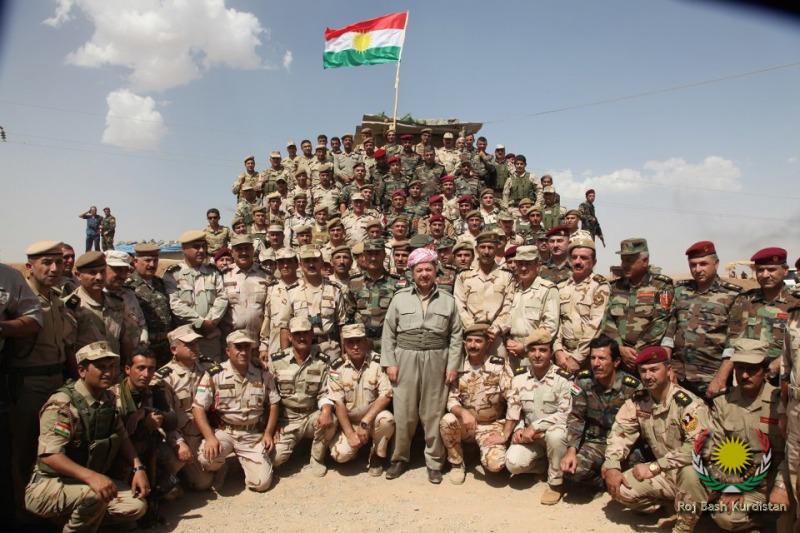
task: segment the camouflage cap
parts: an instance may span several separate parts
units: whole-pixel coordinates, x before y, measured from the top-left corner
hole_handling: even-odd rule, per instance
[[[287,148],[292,147],[296,147],[296,145],[294,141],[290,139],[289,141],[288,139],[286,146]]]
[[[305,167],[301,166],[297,168],[297,169],[295,172],[295,177],[298,177],[302,175],[306,175],[306,177],[308,173]]]
[[[78,270],[101,267],[106,267],[106,259],[104,253],[97,251],[90,251],[78,257],[74,264],[74,268]]]
[[[351,247],[352,254],[355,256],[360,255],[364,253],[364,245],[363,241],[359,241]]]
[[[365,230],[375,226],[382,227],[380,220],[376,218],[372,218],[367,221],[364,226]]]
[[[106,259],[106,266],[113,267],[132,268],[131,265],[132,259],[130,255],[122,251],[118,250],[108,250],[104,252]]]
[[[739,338],[732,341],[733,353],[730,358],[731,363],[760,364],[764,362],[769,356],[768,352],[769,344],[758,339]]]
[[[407,224],[409,223],[409,218],[405,215],[397,215],[388,221],[388,226],[392,227],[395,223],[400,222]]]
[[[244,192],[245,191],[251,190],[255,190],[255,188],[252,184],[248,183],[246,183],[241,186],[240,191]]]
[[[551,186],[547,186],[542,189],[543,194],[555,194],[555,189]]]
[[[281,158],[281,155],[279,151],[271,151],[270,154],[270,158]]]
[[[332,172],[333,168],[332,164],[327,163],[323,163],[325,164],[320,165],[318,169],[319,174],[324,173],[328,173]]]
[[[249,155],[244,158],[243,163],[246,163],[251,160],[255,162],[255,156],[253,155]]]
[[[249,336],[245,330],[235,330],[229,334],[226,338],[226,344],[234,344],[247,343],[253,345],[257,343]]]
[[[282,225],[278,224],[270,224],[268,227],[267,232],[270,233],[282,233],[284,232],[284,228]]]
[[[261,205],[263,206],[258,206],[253,209],[252,210],[253,214],[261,212],[266,213],[267,211],[267,206]]]
[[[137,243],[133,248],[135,255],[158,255],[160,252],[160,246],[155,243]]]
[[[230,240],[229,247],[234,248],[240,245],[253,245],[253,240],[250,235],[246,234],[235,234]]]
[[[344,227],[344,225],[340,217],[335,217],[327,221],[326,227],[329,230],[336,226],[340,226]]]
[[[186,324],[172,330],[166,335],[171,346],[177,341],[188,343],[203,337],[203,336],[196,332],[192,326],[188,324]]]
[[[593,250],[595,249],[595,244],[591,237],[580,234],[573,237],[569,240],[569,249],[570,251],[575,248],[589,248]]]
[[[97,341],[84,346],[80,349],[79,349],[75,355],[77,363],[80,364],[85,361],[93,361],[108,358],[119,358],[119,355],[113,352],[106,341]]]
[[[412,249],[422,248],[429,245],[434,242],[433,238],[429,235],[425,234],[416,234],[409,239],[409,244]]]
[[[549,332],[543,328],[538,328],[534,330],[527,336],[524,341],[524,345],[526,349],[534,345],[538,345],[549,344],[552,342],[552,338]]]
[[[27,257],[31,258],[41,256],[53,255],[62,256],[61,246],[62,248],[62,243],[58,241],[39,241],[30,245],[26,250]]]
[[[296,316],[291,318],[289,322],[289,329],[290,333],[304,332],[313,330],[313,327],[311,323],[306,317],[302,316]]]
[[[341,330],[342,337],[343,339],[358,338],[365,338],[366,336],[365,326],[361,323],[357,323],[343,326]]]
[[[443,134],[443,138],[446,139],[453,139],[454,137],[453,133],[451,132],[446,132]]]
[[[449,237],[442,237],[444,238],[440,239],[436,246],[437,250],[447,249],[448,248],[452,248],[455,244],[455,240]]]
[[[328,203],[326,202],[320,202],[319,204],[315,205],[314,211],[312,211],[316,214],[317,212],[324,211],[329,212],[330,207]]]
[[[266,199],[268,200],[277,199],[282,199],[281,195],[279,192],[275,191],[272,192],[266,195]]]
[[[512,222],[515,220],[513,216],[509,213],[505,211],[503,211],[499,213],[498,217],[498,221],[504,222]]]
[[[515,261],[537,261],[540,259],[538,249],[535,245],[526,245],[524,246],[518,246],[516,250]]]
[[[316,259],[322,257],[320,250],[316,246],[308,244],[301,247],[298,255],[300,259]]]
[[[293,231],[295,235],[305,233],[310,233],[312,230],[312,225],[310,224],[301,224],[294,227]]]
[[[269,261],[276,261],[276,254],[274,249],[267,247],[259,251],[259,260],[263,263]]]
[[[371,251],[385,251],[385,243],[384,239],[369,239],[364,244],[364,252]]]
[[[297,259],[297,255],[295,251],[290,248],[280,248],[276,253],[276,261]]]
[[[578,217],[580,217],[580,214],[578,210],[574,209],[570,209],[568,210],[567,210],[564,216],[574,215]]]
[[[642,238],[631,238],[621,241],[620,250],[614,253],[621,255],[632,255],[649,252],[646,239]]]
[[[354,201],[365,201],[365,198],[363,194],[357,192],[352,194],[350,198],[351,202]]]

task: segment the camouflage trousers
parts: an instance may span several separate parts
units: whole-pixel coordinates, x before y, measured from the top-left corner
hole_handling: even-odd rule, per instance
[[[370,458],[374,455],[380,458],[386,458],[388,453],[388,445],[395,431],[395,423],[393,414],[387,410],[379,412],[369,430],[369,435],[372,441],[372,446],[370,452]],[[349,443],[346,435],[340,429],[336,433],[330,446],[330,453],[332,458],[338,463],[344,463],[353,459],[360,448],[353,448]],[[358,420],[351,420],[351,423],[358,425]]]
[[[43,518],[67,522],[61,530],[65,532],[82,531],[97,531],[102,524],[106,525],[123,522],[131,522],[142,517],[147,509],[147,501],[134,497],[129,486],[114,479],[117,490],[117,496],[107,503],[103,502],[88,485],[77,482],[64,483],[59,476],[47,476],[35,472],[25,490],[25,504],[28,511]]]
[[[577,451],[577,464],[575,473],[564,473],[565,478],[573,482],[591,485],[600,489],[604,489],[604,483],[600,475],[600,471],[605,459],[605,454],[606,444],[603,442],[584,442]]]
[[[273,463],[276,467],[281,465],[289,459],[293,450],[302,439],[309,438],[313,439],[311,450],[311,458],[323,464],[328,447],[335,435],[337,428],[337,422],[334,416],[332,424],[324,430],[317,429],[315,426],[321,412],[318,410],[302,418],[291,420],[279,419],[279,435],[273,448],[271,456]]]
[[[666,501],[672,501],[678,517],[678,521],[673,531],[692,531],[700,516],[701,510],[701,504],[708,501],[708,493],[690,464],[681,468],[663,472],[649,479],[642,481],[637,481],[632,474],[632,470],[628,470],[623,474],[630,488],[622,484],[619,491],[619,497],[615,500],[629,508],[644,512],[654,512],[659,508],[660,504]]]
[[[451,413],[447,413],[442,418],[439,425],[443,443],[447,451],[448,462],[453,465],[463,464],[464,460],[463,455],[462,442],[475,442],[479,446],[481,463],[486,470],[493,472],[499,472],[505,467],[506,446],[502,444],[492,445],[487,445],[486,440],[489,435],[496,433],[502,434],[504,422],[499,420],[489,424],[477,424],[475,430],[467,431],[456,416]]]
[[[544,437],[533,442],[525,444],[511,444],[506,454],[506,466],[511,474],[534,473],[541,473],[545,471],[544,465],[546,459],[548,484],[552,486],[560,486],[563,482],[563,472],[560,465],[561,460],[566,452],[566,430],[562,427],[554,427],[547,430]]]
[[[251,491],[262,492],[268,490],[271,484],[273,472],[272,463],[269,456],[266,452],[262,441],[263,433],[259,431],[240,429],[215,429],[215,435],[221,446],[221,453],[212,460],[208,460],[203,453],[205,439],[201,442],[198,453],[198,461],[205,472],[215,472],[222,469],[225,465],[227,456],[233,452],[239,461],[245,476],[245,484]]]

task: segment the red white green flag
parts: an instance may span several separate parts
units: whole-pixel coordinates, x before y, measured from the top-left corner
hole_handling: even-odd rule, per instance
[[[388,63],[400,61],[405,34],[408,12],[395,13],[372,19],[358,22],[342,28],[336,29],[327,28],[324,35],[325,39],[325,47],[323,57],[323,68],[331,68]]]

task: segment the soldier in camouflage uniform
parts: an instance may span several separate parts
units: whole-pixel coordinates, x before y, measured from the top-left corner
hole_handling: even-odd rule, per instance
[[[259,182],[256,187],[260,191],[262,196],[266,197],[270,193],[277,191],[277,179],[280,177],[287,178],[288,170],[281,162],[281,155],[279,151],[272,151],[270,154],[270,167],[259,174]]]
[[[622,240],[620,252],[623,276],[612,283],[609,304],[606,311],[602,332],[619,343],[623,363],[629,370],[634,371],[637,351],[647,346],[659,345],[667,329],[672,311],[673,297],[673,281],[668,277],[652,272],[650,268],[648,247],[645,239],[634,238]]]
[[[342,140],[344,151],[334,155],[334,177],[337,182],[342,183],[349,183],[353,178],[355,165],[361,162],[363,155],[353,150],[353,136],[348,133],[342,136]]]
[[[333,403],[328,396],[329,366],[330,360],[313,341],[314,333],[313,327],[306,317],[299,316],[291,319],[288,326],[291,336],[291,347],[272,355],[268,370],[275,376],[281,401],[275,445],[272,451],[272,460],[276,467],[286,462],[299,441],[306,438],[313,438],[310,463],[313,475],[321,477],[326,474],[325,458],[328,447],[334,438],[337,426],[333,411]]]
[[[762,249],[751,257],[754,264],[759,288],[747,291],[737,297],[730,312],[729,334],[731,339],[742,337],[763,340],[769,344],[770,370],[770,378],[777,376],[780,368],[780,356],[783,350],[790,309],[800,306],[800,293],[792,291],[784,285],[784,279],[788,273],[787,256],[786,250],[775,247]]]
[[[386,141],[382,148],[384,149],[386,154],[390,157],[397,155],[402,151],[402,147],[397,142],[397,135],[395,129],[391,128],[386,131],[385,135]]]
[[[409,227],[412,232],[416,234],[418,222],[429,213],[429,203],[427,197],[421,197],[421,182],[415,178],[408,182],[408,195],[405,208],[410,215]]]
[[[254,219],[253,213],[255,209],[262,206],[261,201],[257,198],[255,186],[245,183],[240,190],[240,195],[241,197],[234,213],[234,218],[241,218],[248,227],[253,223]]]
[[[571,270],[569,260],[569,229],[563,225],[552,227],[546,234],[549,253],[549,257],[547,261],[542,261],[542,265],[540,276],[552,282],[557,285],[569,279],[571,275]]]
[[[434,150],[433,146],[431,142],[432,130],[431,128],[423,128],[420,132],[420,142],[414,146],[414,151],[422,157],[427,149]]]
[[[443,165],[447,174],[452,174],[460,161],[460,151],[455,146],[454,136],[452,132],[445,132],[443,135],[443,147],[436,150],[436,157],[439,163]]]
[[[417,167],[422,164],[422,157],[413,150],[413,135],[407,134],[401,135],[401,140],[403,149],[399,156],[402,174],[405,180],[413,179],[414,174]]]
[[[158,267],[160,247],[156,244],[140,243],[134,246],[135,256],[133,260],[134,270],[125,282],[126,286],[132,289],[138,301],[145,318],[147,330],[149,334],[149,347],[156,355],[159,364],[163,366],[170,358],[170,352],[166,334],[172,329],[172,318],[169,300],[163,280],[155,275]]]
[[[588,189],[585,194],[586,202],[581,203],[578,209],[581,221],[581,228],[590,232],[592,239],[599,238],[605,247],[604,238],[601,227],[595,213],[594,203],[596,194],[594,189]]]
[[[566,478],[577,483],[588,484],[600,489],[605,488],[600,477],[600,470],[605,460],[606,440],[614,421],[616,414],[624,402],[643,390],[641,382],[618,368],[620,363],[619,347],[616,342],[605,336],[594,338],[590,343],[590,360],[591,370],[587,369],[578,373],[571,389],[572,397],[572,408],[567,421],[567,451],[561,463]],[[629,465],[641,462],[639,454],[632,453],[629,459]]]
[[[541,205],[541,196],[540,192],[541,186],[537,178],[526,170],[526,157],[521,154],[515,155],[514,164],[515,171],[508,178],[505,182],[502,192],[502,199],[504,206],[514,214],[525,215],[519,211],[519,202],[526,198],[537,206]]]
[[[237,197],[237,201],[241,200],[243,195],[242,190],[246,184],[254,190],[257,190],[260,178],[259,174],[255,169],[255,157],[251,155],[244,159],[245,171],[235,179],[232,188],[232,193]]]
[[[436,215],[443,216],[444,200],[443,196],[439,194],[434,194],[429,197],[428,202],[428,207],[430,214],[419,219],[417,226],[417,233],[422,234],[430,234],[430,229],[431,217]],[[444,217],[444,233],[450,237],[455,237],[455,231],[452,224],[447,218]]]
[[[433,147],[429,145],[421,155],[423,156],[423,164],[417,166],[414,175],[414,179],[419,181],[421,185],[422,198],[429,198],[431,195],[438,194],[440,190],[440,178],[446,174],[445,167],[436,162],[436,155]]]
[[[402,173],[401,166],[401,161],[399,156],[393,156],[389,161],[389,173],[383,181],[377,195],[379,199],[382,199],[383,207],[386,210],[391,204],[394,193],[399,190],[404,191],[407,185],[407,180]]]
[[[220,224],[220,212],[217,208],[212,208],[207,211],[207,218],[209,225],[204,229],[208,246],[208,253],[213,256],[219,249],[226,247],[232,235],[232,230],[228,227]]]
[[[360,448],[373,440],[368,465],[368,474],[376,478],[382,475],[388,452],[388,446],[395,429],[394,417],[388,409],[392,400],[392,386],[380,365],[380,354],[370,351],[364,326],[360,323],[343,326],[342,332],[344,357],[331,365],[328,384],[328,398],[335,403],[335,410],[340,429],[336,434],[330,446],[331,457],[339,464],[352,460]]]
[[[730,361],[722,357],[727,346],[730,310],[736,298],[743,291],[740,287],[721,279],[716,272],[719,262],[713,242],[700,240],[686,250],[690,271],[693,279],[676,282],[672,316],[661,345],[672,349],[673,368],[680,384],[702,398],[713,398],[727,387],[732,369]]]
[[[201,353],[219,361],[223,355],[218,325],[224,315],[228,305],[228,300],[224,290],[222,276],[214,267],[205,263],[206,255],[206,246],[205,236],[202,231],[186,231],[179,239],[183,250],[184,260],[167,268],[164,277],[164,284],[170,300],[170,306],[176,325],[191,324],[204,338],[199,341]]]
[[[601,473],[612,498],[630,508],[644,512],[655,512],[664,501],[674,501],[678,519],[672,532],[692,532],[700,516],[701,505],[708,501],[708,494],[692,466],[692,454],[695,438],[710,426],[709,411],[704,402],[680,386],[671,383],[670,361],[668,352],[662,346],[649,346],[638,353],[635,362],[646,390],[625,401],[619,410],[607,439],[607,445]],[[656,461],[638,464],[623,474],[621,465],[641,435],[652,450]]]
[[[450,385],[446,413],[440,421],[440,431],[451,468],[449,479],[453,484],[463,484],[466,473],[461,442],[476,442],[480,450],[480,462],[488,472],[500,472],[505,466],[506,446],[520,417],[520,404],[517,392],[511,386],[513,374],[503,358],[488,352],[487,324],[474,324],[464,330],[464,345],[467,357],[456,381]]]
[[[231,242],[231,247],[234,260],[234,264],[222,274],[224,291],[228,301],[228,307],[220,323],[221,329],[224,335],[236,330],[244,330],[249,337],[254,339],[258,337],[262,328],[267,291],[270,281],[266,272],[254,259],[254,250],[252,240],[249,235],[237,235]]]

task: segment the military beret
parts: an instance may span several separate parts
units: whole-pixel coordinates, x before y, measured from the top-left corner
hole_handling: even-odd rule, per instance
[[[429,204],[438,203],[443,203],[443,196],[440,194],[434,194],[429,197]]]
[[[499,213],[498,217],[498,221],[508,221],[512,222],[515,220],[513,216],[509,213],[504,211]]]
[[[642,365],[667,362],[671,359],[666,349],[661,346],[648,346],[639,351],[635,361],[635,365]]]
[[[473,201],[473,196],[469,194],[464,194],[458,197],[458,204],[466,203],[470,203],[470,205]]]
[[[74,268],[78,270],[102,267],[106,267],[106,257],[102,252],[96,251],[90,251],[78,257],[74,264]]]
[[[480,193],[480,197],[482,197],[487,194],[491,194],[494,195],[494,190],[490,188],[484,188]]]
[[[375,218],[371,218],[365,223],[364,228],[364,229],[368,229],[371,227],[376,227],[374,226],[382,227],[382,225],[379,219]]]
[[[620,250],[614,253],[621,255],[633,255],[648,252],[648,245],[646,239],[640,238],[632,238],[621,241]]]
[[[595,190],[593,189],[588,189],[585,193],[586,197],[587,196],[590,194],[595,193]]]
[[[409,239],[409,244],[412,249],[416,249],[425,247],[429,245],[434,242],[432,236],[425,234],[416,234]]]
[[[364,242],[364,251],[385,251],[385,241],[382,239],[370,239]]]
[[[538,249],[535,245],[526,245],[522,246],[518,246],[516,249],[515,261],[537,261],[540,259]]]
[[[79,364],[85,361],[93,361],[108,358],[119,358],[119,355],[113,352],[106,341],[97,341],[84,346],[76,352],[75,356],[78,364]]]
[[[490,242],[495,244],[497,241],[497,234],[493,231],[483,231],[477,236],[476,241],[479,244]]]
[[[528,216],[529,216],[533,213],[539,213],[540,215],[542,214],[542,210],[538,207],[532,207],[528,212]]]
[[[232,253],[230,249],[227,247],[222,247],[214,253],[213,257],[214,261],[217,261],[223,257],[228,256],[228,257],[232,257]]]
[[[246,234],[234,234],[230,240],[229,246],[232,248],[242,245],[253,245],[253,240],[250,235]]]
[[[331,164],[327,163],[324,163],[318,167],[318,172],[321,173],[325,172],[326,173],[331,172],[333,168]]]
[[[265,206],[258,206],[252,210],[253,213],[257,213],[262,212],[266,213],[267,209],[267,207]]]
[[[37,241],[26,248],[26,255],[30,258],[48,255],[54,255],[61,256],[62,252],[61,248],[63,243],[56,241]]]
[[[305,245],[300,248],[300,250],[298,254],[300,259],[316,259],[323,257],[320,251],[315,245]]]
[[[533,201],[529,198],[522,198],[518,203],[518,207],[521,207],[525,205],[533,205]]]
[[[769,344],[759,339],[738,338],[732,341],[733,354],[731,355],[730,360],[733,363],[760,364],[764,362],[769,356],[768,352]]]
[[[379,148],[375,150],[374,151],[373,155],[375,159],[378,159],[386,156],[386,152],[384,148]]]
[[[178,341],[188,343],[198,339],[203,338],[203,336],[197,333],[191,325],[187,324],[178,327],[170,331],[167,335],[168,340],[171,345]]]
[[[572,215],[574,215],[580,217],[580,214],[578,210],[574,209],[569,209],[565,214],[565,216]]]
[[[432,129],[430,128],[424,128],[420,130],[420,133],[432,133]]]
[[[307,169],[306,171],[305,167],[298,167],[298,168],[295,172],[295,177],[298,177],[302,175],[307,175]]]
[[[406,141],[413,140],[413,138],[414,138],[412,134],[404,134],[400,136],[401,141]]]
[[[769,247],[758,251],[749,259],[757,265],[782,265],[787,263],[787,252],[785,249],[777,247]]]
[[[351,250],[354,256],[363,254],[364,252],[364,245],[363,241],[359,241],[351,247]]]
[[[411,246],[409,240],[393,240],[391,245],[392,251],[399,250],[410,250]]]
[[[297,259],[297,254],[293,249],[289,248],[280,248],[276,254],[276,261],[284,260],[288,260]]]
[[[296,316],[291,318],[289,322],[289,327],[290,333],[305,332],[314,330],[311,323],[306,317],[302,316]]]
[[[293,140],[288,140],[286,145],[287,149],[289,147],[296,147],[296,145]]]
[[[314,209],[314,213],[316,213],[320,211],[324,211],[328,212],[330,207],[330,205],[326,202],[321,202],[317,204],[316,204]]]
[[[450,248],[454,246],[455,244],[455,240],[449,237],[442,237],[437,244],[436,249],[439,250]]]
[[[363,323],[358,323],[356,324],[352,324],[346,325],[341,328],[341,334],[343,339],[360,338],[366,337],[366,332],[365,327]]]
[[[455,179],[454,176],[450,175],[445,175],[441,177],[440,180],[441,183],[454,182]]]
[[[294,234],[300,234],[310,232],[312,231],[312,225],[310,224],[301,224],[294,227],[293,226],[293,230]]]
[[[389,158],[388,162],[389,164],[394,163],[400,163],[400,157],[396,155]]]
[[[249,156],[248,156],[244,159],[243,163],[247,163],[249,161],[255,161],[255,156],[251,155]]]
[[[282,233],[284,232],[284,228],[282,225],[278,224],[270,224],[268,227],[267,232],[270,233]]]
[[[203,230],[188,230],[180,235],[179,239],[178,239],[181,244],[186,244],[191,243],[197,241],[206,241],[206,236]]]
[[[344,225],[340,217],[334,217],[327,222],[326,226],[328,230],[329,230],[336,226],[340,226],[344,227]]]
[[[482,215],[480,211],[476,209],[473,209],[466,214],[465,219],[467,220],[471,218],[477,217],[483,219]]]
[[[536,328],[526,337],[524,341],[524,345],[526,349],[533,345],[537,345],[550,344],[552,340],[550,333],[544,328]]]
[[[231,344],[235,344],[245,343],[253,345],[257,343],[243,330],[236,330],[227,335],[226,339],[226,343]]]
[[[361,134],[363,134],[367,135],[372,133],[372,132],[371,128],[367,127],[360,129]]]
[[[281,158],[281,155],[279,151],[272,151],[270,154],[270,158]]]
[[[333,248],[331,251],[331,256],[332,256],[338,253],[345,252],[352,255],[351,247],[345,244],[343,244]]]
[[[402,222],[408,224],[409,222],[409,218],[405,215],[397,215],[389,220],[388,222],[388,226],[390,227],[396,223],[398,222]]]
[[[580,235],[576,235],[569,239],[569,245],[568,247],[570,251],[575,248],[589,248],[594,250],[595,248],[594,242],[590,236]]]
[[[306,192],[300,191],[295,193],[294,192],[293,201],[299,199],[308,199],[308,196]]]
[[[511,245],[506,249],[504,253],[504,257],[507,259],[515,259],[519,247],[516,245]]]
[[[474,248],[472,244],[468,241],[457,241],[453,248],[453,253],[463,250],[468,250],[474,254]]]
[[[160,252],[160,246],[155,243],[137,243],[133,248],[135,255],[158,255]]]
[[[352,203],[352,201],[355,201],[359,200],[361,201],[365,201],[365,198],[363,194],[356,192],[358,193],[353,193],[350,198]]]
[[[568,237],[571,231],[569,227],[565,225],[557,225],[550,229],[547,233],[547,237],[560,236],[564,236]]]
[[[118,250],[108,250],[104,253],[106,257],[106,265],[110,267],[116,267],[131,268],[131,264],[132,260],[129,254]]]
[[[469,336],[477,336],[486,337],[491,324],[481,323],[475,323],[465,328],[464,327],[463,335],[465,338]]]
[[[397,197],[406,197],[406,192],[402,189],[398,189],[393,191],[391,196],[392,198]]]
[[[695,243],[688,248],[685,253],[689,259],[703,257],[709,255],[716,254],[715,246],[713,242],[709,241],[700,241]]]
[[[434,222],[438,221],[440,222],[444,222],[445,218],[441,215],[433,214],[435,215],[431,215],[429,219],[429,222]]]
[[[446,132],[443,134],[443,138],[446,139],[453,139],[454,137],[453,133],[451,132]]]

